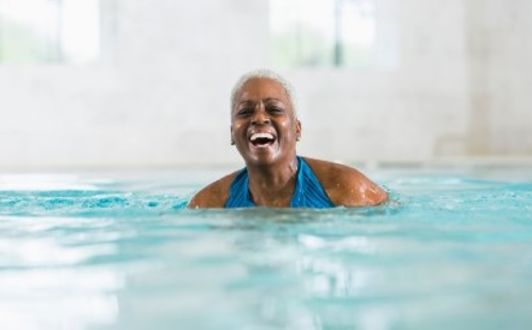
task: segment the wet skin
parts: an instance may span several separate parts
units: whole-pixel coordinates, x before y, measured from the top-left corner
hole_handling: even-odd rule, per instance
[[[295,178],[297,169],[296,144],[301,134],[301,125],[294,112],[292,102],[283,87],[275,81],[267,78],[256,78],[247,81],[236,95],[235,106],[231,113],[231,140],[245,161],[248,172],[250,193],[255,204],[259,206],[278,207],[288,207],[295,187]],[[355,169],[335,163],[305,158],[333,203],[337,205],[354,207],[376,205],[387,200],[387,193]],[[222,178],[206,187],[196,194],[188,205],[192,208],[222,208],[227,200],[230,186],[238,171]]]

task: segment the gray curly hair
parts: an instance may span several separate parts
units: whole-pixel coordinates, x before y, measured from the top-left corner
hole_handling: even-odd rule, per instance
[[[242,75],[233,88],[231,94],[231,112],[235,109],[236,105],[236,101],[237,95],[244,85],[249,81],[255,79],[269,79],[274,81],[281,85],[285,91],[291,104],[294,116],[297,118],[294,95],[293,89],[290,83],[280,75],[273,71],[268,69],[262,69],[258,70],[255,70]]]

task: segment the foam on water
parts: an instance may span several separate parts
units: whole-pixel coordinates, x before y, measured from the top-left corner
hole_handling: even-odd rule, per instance
[[[199,185],[179,180],[167,180],[140,185],[130,180],[74,180],[66,185],[50,179],[47,188],[32,189],[31,184],[5,179],[0,187],[0,323],[4,329],[110,328],[114,329],[169,328],[293,328],[297,329],[350,328],[371,329],[526,328],[532,321],[532,185],[527,179],[509,181],[440,174],[436,175],[393,175],[380,180],[392,193],[392,200],[386,205],[375,208],[315,210],[275,209],[219,210],[187,210],[184,205]]]

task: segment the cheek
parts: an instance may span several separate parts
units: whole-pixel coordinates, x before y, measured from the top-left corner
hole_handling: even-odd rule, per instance
[[[241,136],[241,133],[244,128],[242,123],[234,122],[232,125],[232,134],[236,139],[240,134]]]
[[[285,134],[292,136],[296,135],[297,126],[296,125],[292,120],[287,120],[280,123],[280,126]]]
[[[232,131],[236,131],[240,129],[241,125],[239,122],[234,121],[234,122],[231,123]]]

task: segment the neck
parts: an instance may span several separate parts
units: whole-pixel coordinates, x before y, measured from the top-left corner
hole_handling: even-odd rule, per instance
[[[249,181],[249,189],[254,202],[257,205],[263,206],[282,207],[289,206],[291,198],[295,189],[296,177],[298,163],[295,155],[289,160],[278,164],[259,166],[247,166]]]

